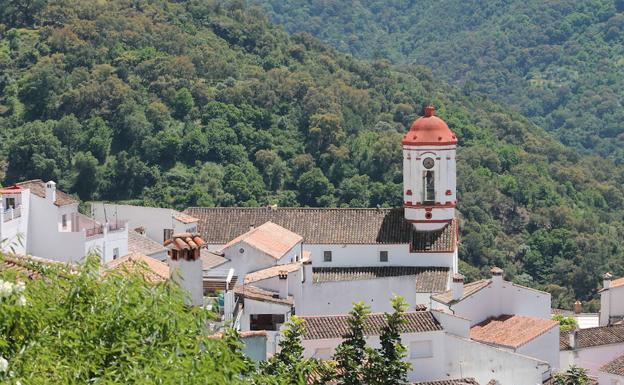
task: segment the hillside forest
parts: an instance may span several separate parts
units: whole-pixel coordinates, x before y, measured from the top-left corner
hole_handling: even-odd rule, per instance
[[[615,159],[620,163],[624,161],[624,95],[621,91],[624,87],[624,0],[559,1],[555,0],[465,0],[380,0],[358,1],[294,0],[252,0],[268,11],[273,21],[284,25],[289,32],[308,32],[344,52],[366,59],[388,58],[395,63],[406,63],[427,66],[438,77],[454,84],[468,94],[481,94],[507,105],[553,133],[566,145]]]
[[[85,200],[102,199],[183,209],[189,206],[257,206],[261,205],[370,207],[402,205],[401,137],[426,104],[432,103],[459,138],[458,184],[461,226],[460,267],[470,280],[487,275],[492,264],[504,267],[508,279],[552,292],[554,307],[570,307],[575,299],[584,300],[587,310],[595,309],[601,274],[610,269],[615,275],[624,275],[624,195],[620,187],[624,181],[624,167],[616,161],[565,146],[530,119],[475,92],[439,81],[430,69],[378,59],[366,61],[339,52],[306,33],[290,34],[271,24],[262,10],[235,1],[89,0],[0,0],[0,178],[5,185],[31,178],[58,180],[59,186]]]

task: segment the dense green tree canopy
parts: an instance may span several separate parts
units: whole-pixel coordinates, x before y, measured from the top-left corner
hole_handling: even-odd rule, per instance
[[[510,278],[554,293],[555,306],[570,306],[575,299],[586,301],[595,298],[601,275],[606,269],[624,275],[623,260],[624,167],[610,160],[584,154],[566,147],[519,114],[479,96],[434,80],[430,70],[411,66],[395,67],[386,60],[366,62],[338,53],[307,34],[290,35],[269,23],[261,11],[236,2],[193,0],[183,2],[114,0],[105,2],[93,0],[18,1],[0,0],[0,174],[4,185],[28,178],[56,179],[62,188],[87,199],[118,200],[179,208],[198,205],[365,206],[398,206],[402,205],[401,136],[426,103],[433,103],[460,139],[458,182],[462,235],[459,255],[470,278],[486,275],[491,265],[502,266]]]
[[[605,0],[575,1],[540,0],[485,1],[427,0],[412,1],[396,0],[380,0],[351,2],[318,0],[251,0],[267,9],[273,20],[284,25],[289,32],[309,32],[343,51],[368,59],[388,58],[397,63],[415,63],[428,67],[440,78],[456,83],[468,94],[480,93],[512,106],[545,128],[551,130],[567,145],[614,157],[620,162],[624,161],[624,112],[621,107],[624,102],[624,9],[621,1]]]

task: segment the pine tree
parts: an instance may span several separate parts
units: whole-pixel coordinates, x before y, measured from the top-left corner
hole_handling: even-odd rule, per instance
[[[369,307],[362,302],[355,302],[348,320],[349,330],[342,343],[337,347],[334,359],[337,361],[339,374],[338,384],[343,385],[361,385],[364,374],[363,366],[366,361],[367,354],[366,341],[364,335],[364,325],[366,318],[370,312]]]
[[[403,325],[407,322],[404,316],[407,306],[403,297],[394,295],[391,302],[394,311],[391,313],[385,313],[386,324],[382,329],[380,340],[381,347],[375,351],[368,354],[369,359],[367,364],[365,377],[369,385],[399,385],[407,383],[407,373],[411,366],[410,363],[404,361],[406,354],[406,347],[402,344],[400,335]]]

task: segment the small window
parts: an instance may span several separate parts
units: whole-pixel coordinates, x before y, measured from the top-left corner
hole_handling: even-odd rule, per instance
[[[113,248],[113,259],[117,259],[119,256],[119,248]]]
[[[168,240],[172,238],[173,234],[173,229],[164,229],[163,236],[163,242]]]
[[[410,359],[428,358],[433,356],[432,349],[432,341],[415,341],[410,343]]]
[[[324,251],[324,262],[331,262],[332,260],[332,251]]]
[[[426,171],[424,178],[424,203],[428,203],[430,204],[435,202],[435,192],[434,171]]]
[[[12,208],[15,209],[15,198],[11,197],[12,198],[6,198],[5,210],[6,209]]]
[[[380,262],[388,262],[388,251],[380,251],[379,258],[380,258]]]
[[[246,251],[245,250],[244,248],[240,248],[239,251],[240,254],[242,254]]]
[[[64,214],[62,216],[62,228],[67,228],[67,216],[68,215]]]

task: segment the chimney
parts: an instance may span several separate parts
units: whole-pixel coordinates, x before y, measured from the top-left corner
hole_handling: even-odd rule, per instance
[[[464,289],[464,276],[460,274],[454,274],[452,278],[451,291],[452,289],[452,296],[453,300],[458,300],[462,298]]]
[[[249,231],[251,231],[255,229],[255,226],[252,222],[249,226]]]
[[[504,272],[501,268],[494,266],[490,271],[492,275],[492,279],[493,287],[496,288],[502,288],[503,276]]]
[[[582,302],[578,300],[574,302],[574,314],[578,314],[582,313]]]
[[[610,287],[612,276],[612,274],[608,272],[603,275],[603,288],[605,289],[609,289]]]
[[[170,269],[171,279],[177,283],[182,289],[190,294],[191,304],[197,306],[203,305],[203,265],[201,257],[200,259],[201,247],[206,244],[197,234],[180,233],[182,234],[174,234],[170,240],[165,241],[165,246],[169,248],[169,255],[168,262]]]
[[[427,105],[424,110],[424,116],[426,117],[430,117],[434,115],[435,111],[435,110],[434,106],[431,105]]]
[[[56,201],[56,183],[53,181],[48,181],[45,186],[45,199],[53,203]]]
[[[279,281],[279,298],[282,299],[287,299],[288,297],[288,273],[285,271],[280,271],[278,275]]]
[[[568,335],[569,339],[569,344],[572,350],[575,350],[577,345],[577,329],[574,329],[570,331]]]

